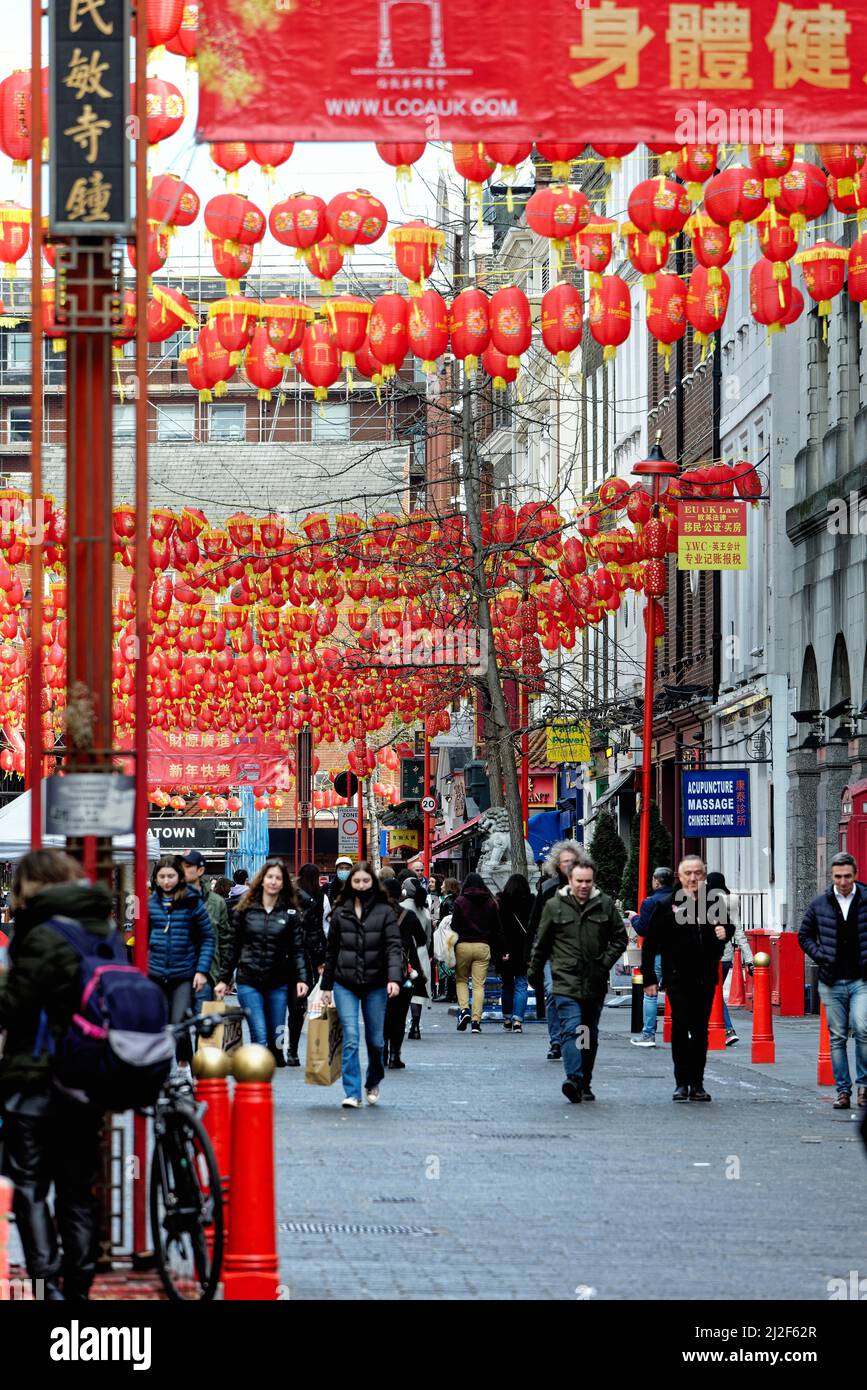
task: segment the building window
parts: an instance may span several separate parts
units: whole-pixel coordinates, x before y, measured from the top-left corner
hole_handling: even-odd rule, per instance
[[[114,405],[112,433],[115,439],[119,441],[132,441],[135,437],[135,406],[131,404]]]
[[[314,442],[348,441],[350,437],[350,406],[348,402],[337,402],[327,401],[322,403],[322,414],[317,403],[312,404],[312,438]]]
[[[32,362],[32,343],[30,334],[26,332],[13,332],[7,335],[7,368],[10,373],[21,373],[30,371]]]
[[[160,345],[160,360],[177,359],[182,349],[186,346],[190,346],[191,338],[189,330],[183,329],[173,334]]]
[[[242,404],[212,404],[209,411],[209,440],[214,441],[229,440],[244,441],[246,437],[246,407]]]
[[[9,407],[9,443],[29,443],[31,439],[31,407]]]
[[[157,406],[157,437],[159,441],[189,441],[195,438],[195,405],[166,404]]]

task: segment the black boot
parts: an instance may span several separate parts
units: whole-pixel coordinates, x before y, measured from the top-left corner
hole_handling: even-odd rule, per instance
[[[407,1037],[411,1040],[419,1040],[421,1037],[421,1032],[419,1022],[416,1020],[412,1020],[410,1028]]]
[[[401,1048],[392,1044],[390,1061],[388,1062],[389,1069],[405,1069],[406,1065],[401,1059]]]

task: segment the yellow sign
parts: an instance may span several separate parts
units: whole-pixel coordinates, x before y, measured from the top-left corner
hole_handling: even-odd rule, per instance
[[[389,852],[399,847],[407,847],[415,849],[419,848],[419,832],[415,830],[398,828],[398,829],[388,829],[388,838]]]
[[[708,500],[699,502],[680,502],[678,512],[678,569],[699,571],[747,569],[747,543],[746,502]]]
[[[559,720],[548,726],[546,733],[546,755],[548,763],[582,762],[590,760],[589,740],[590,726],[588,721],[575,721]]]

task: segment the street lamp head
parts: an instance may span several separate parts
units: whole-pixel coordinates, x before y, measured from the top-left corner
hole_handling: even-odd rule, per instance
[[[639,461],[633,466],[632,473],[641,480],[642,489],[650,495],[655,502],[667,491],[669,478],[676,477],[679,471],[678,465],[666,459],[657,435],[657,439],[651,448],[646,459]]]

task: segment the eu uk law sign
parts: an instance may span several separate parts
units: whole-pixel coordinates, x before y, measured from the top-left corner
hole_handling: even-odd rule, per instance
[[[683,771],[682,779],[683,835],[696,838],[750,837],[750,786],[748,769],[703,769],[695,771]]]

